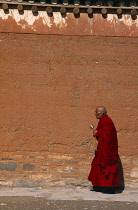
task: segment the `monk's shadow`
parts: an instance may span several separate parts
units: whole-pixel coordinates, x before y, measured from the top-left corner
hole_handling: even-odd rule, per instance
[[[118,159],[119,175],[119,186],[117,188],[117,193],[122,193],[125,188],[124,177],[123,168],[122,163],[120,157]]]

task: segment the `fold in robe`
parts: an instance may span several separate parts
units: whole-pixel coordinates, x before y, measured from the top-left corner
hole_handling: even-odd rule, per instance
[[[118,150],[117,133],[114,125],[112,121],[108,116],[109,115],[104,115],[99,121],[97,128],[97,132],[95,136],[97,138],[98,142],[97,150],[94,158],[91,165],[91,169],[90,173],[87,180],[91,181],[93,186],[110,187],[118,186],[119,184],[119,179],[118,160]]]

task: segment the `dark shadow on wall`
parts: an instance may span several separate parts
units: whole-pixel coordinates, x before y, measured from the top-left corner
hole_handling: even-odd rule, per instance
[[[118,160],[119,172],[119,185],[117,191],[117,193],[122,193],[125,188],[124,178],[123,169],[122,163],[120,158],[120,156]]]

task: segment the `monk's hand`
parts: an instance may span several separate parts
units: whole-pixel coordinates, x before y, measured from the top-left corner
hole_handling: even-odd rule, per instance
[[[94,131],[93,129],[93,136],[95,136],[97,132],[96,128]]]

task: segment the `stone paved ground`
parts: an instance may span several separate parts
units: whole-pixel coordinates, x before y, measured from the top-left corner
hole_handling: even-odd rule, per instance
[[[136,202],[131,202],[113,201],[101,201],[87,200],[89,201],[83,200],[47,200],[47,198],[45,197],[1,197],[0,200],[0,210],[137,210],[138,208],[138,203]]]
[[[91,191],[91,188],[85,187],[49,187],[45,189],[39,188],[10,188],[0,187],[0,210],[58,210],[56,209],[64,210],[92,210],[96,210],[103,209],[110,210],[108,209],[129,210],[138,210],[138,189],[125,189],[122,193],[114,194],[104,194],[97,192]]]
[[[13,188],[1,187],[0,190],[0,197],[3,196],[7,197],[8,196],[22,196],[40,197],[44,197],[48,200],[87,200],[114,201],[138,202],[138,190],[137,188],[135,189],[130,188],[126,189],[121,193],[115,194],[104,194],[99,192],[95,192],[89,187],[49,187],[45,189],[39,187],[35,188],[23,188],[17,187],[19,188]]]

